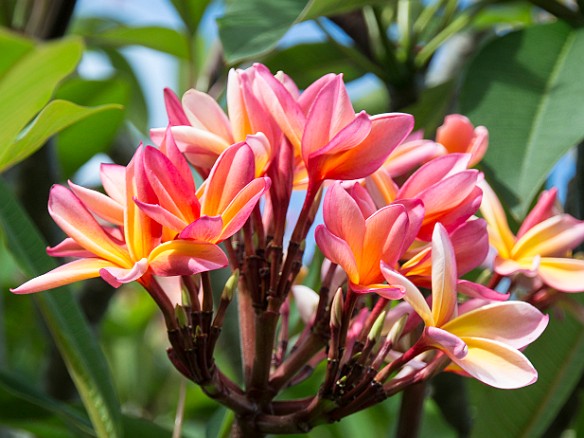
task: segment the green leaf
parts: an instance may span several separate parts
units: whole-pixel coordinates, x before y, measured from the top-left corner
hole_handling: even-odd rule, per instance
[[[75,68],[81,57],[83,46],[81,39],[77,38],[67,38],[56,42],[40,45],[34,50],[21,57],[16,64],[11,67],[0,81],[0,96],[2,96],[2,105],[0,105],[0,149],[9,147],[20,132],[37,113],[47,104],[57,84]]]
[[[54,100],[45,107],[22,136],[9,147],[0,150],[0,172],[21,161],[39,149],[51,136],[65,128],[79,121],[99,113],[111,111],[118,111],[121,107],[114,105],[105,105],[89,108],[79,106],[67,101],[59,100]]]
[[[4,370],[0,369],[0,385],[14,396],[27,401],[48,411],[54,414],[70,425],[87,434],[94,435],[94,432],[87,417],[64,403],[47,396],[26,382]]]
[[[120,407],[113,387],[106,360],[90,328],[81,311],[77,302],[67,288],[60,288],[51,292],[35,294],[34,298],[60,351],[83,402],[96,432],[99,437],[114,437],[121,436],[120,415]],[[55,267],[54,261],[44,253],[46,246],[36,229],[11,192],[10,188],[0,179],[0,225],[3,230],[7,246],[26,275],[32,277],[45,273]]]
[[[119,47],[133,45],[139,45],[167,53],[180,58],[190,59],[187,37],[178,31],[170,28],[152,26],[146,27],[131,27],[119,26],[91,36],[92,42],[102,45],[113,47]]]
[[[471,382],[471,395],[474,400],[477,415],[475,420],[473,438],[491,438],[496,436],[529,437],[542,436],[578,382],[584,370],[584,328],[581,323],[568,314],[565,318],[553,318],[546,330],[539,339],[526,349],[525,354],[532,362],[539,374],[538,381],[529,387],[510,391],[491,388],[477,382]],[[576,303],[569,306],[582,306],[582,298]]]
[[[203,15],[210,3],[210,0],[170,0],[188,29],[192,37],[196,32]]]
[[[18,35],[12,33],[5,29],[0,28],[0,52],[2,55],[0,58],[0,78],[20,59],[29,52],[34,49],[34,43],[30,40]]]
[[[338,73],[343,73],[345,82],[351,81],[360,77],[368,72],[354,63],[352,59],[336,45],[329,42],[320,42],[316,43],[300,44],[285,49],[273,52],[265,58],[263,62],[274,72],[281,70],[285,72],[293,79],[300,89],[305,88],[325,74],[333,72]]]
[[[277,1],[270,0],[239,0],[228,3],[225,15],[217,20],[219,27],[219,35],[222,42],[227,63],[234,64],[245,59],[257,57],[266,54],[276,46],[278,42],[294,24],[302,21],[316,18],[320,16],[338,14],[361,8],[367,4],[384,3],[380,0],[282,0]]]
[[[114,104],[115,111],[104,111],[73,125],[59,133],[56,139],[57,152],[65,177],[69,177],[82,165],[98,152],[107,152],[124,120],[125,111],[119,111],[126,105],[130,98],[130,85],[121,78],[115,78],[104,80],[94,80],[90,81],[77,78],[69,80],[60,87],[55,96],[60,98],[70,100],[80,105],[89,106],[109,104]]]
[[[584,93],[584,64],[581,57],[584,52],[584,29],[574,29],[563,23],[536,26],[508,34],[487,44],[470,65],[461,94],[461,112],[469,116],[475,124],[485,125],[489,129],[490,143],[484,162],[485,173],[516,216],[521,217],[525,214],[531,202],[554,165],[569,149],[579,143],[584,137],[584,114],[581,97]]]

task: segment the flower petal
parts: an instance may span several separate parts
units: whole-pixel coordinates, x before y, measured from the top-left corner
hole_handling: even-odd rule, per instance
[[[69,284],[86,279],[99,277],[101,269],[116,266],[109,261],[97,258],[85,258],[87,259],[76,260],[58,267],[44,274],[34,278],[26,282],[20,286],[10,290],[16,294],[27,294],[46,290]]]
[[[447,331],[436,327],[429,326],[424,329],[424,341],[430,345],[443,351],[450,357],[454,357],[458,359],[465,357],[468,351],[467,345],[458,337]]]
[[[432,244],[432,314],[438,328],[457,315],[456,314],[457,299],[456,290],[456,284],[457,276],[455,255],[450,240],[446,231],[441,224],[436,224],[433,235]]]
[[[462,359],[451,357],[453,361],[471,376],[493,387],[504,389],[511,389],[520,388],[534,383],[537,379],[537,372],[533,366],[523,354],[512,347],[496,341],[478,338],[461,338],[468,346],[468,354]]]
[[[488,225],[489,240],[502,258],[509,258],[512,249],[515,243],[515,237],[512,233],[509,227],[504,210],[496,195],[490,186],[484,180],[479,182],[479,187],[483,190],[483,195],[480,210]]]
[[[223,227],[223,221],[220,216],[208,217],[210,216],[202,216],[189,225],[181,231],[178,237],[179,239],[183,239],[214,243],[218,242],[218,238],[221,234]]]
[[[404,300],[409,303],[414,310],[423,320],[427,327],[436,325],[431,311],[424,297],[418,288],[404,276],[394,271],[382,262],[381,265],[381,270],[384,277],[389,285],[394,285],[403,286],[405,290]]]
[[[494,303],[475,309],[456,318],[445,324],[442,328],[462,338],[472,337],[489,339],[504,343],[515,348],[522,348],[529,344],[539,337],[548,324],[549,315],[545,315],[529,303],[517,301],[507,301]]]
[[[123,205],[109,197],[97,191],[85,188],[86,187],[79,186],[69,181],[68,184],[75,195],[89,208],[92,213],[109,222],[116,225],[123,225]]]
[[[164,276],[192,275],[202,272],[223,268],[228,264],[227,258],[219,246],[213,244],[196,242],[185,240],[174,240],[157,246],[151,253],[148,259],[150,267],[155,275]]]
[[[231,132],[231,123],[217,102],[208,94],[194,89],[190,89],[183,95],[182,102],[182,106],[191,126],[210,132],[220,137],[229,143],[233,143],[233,138]]]
[[[554,288],[566,292],[579,292],[584,290],[584,260],[564,258],[560,258],[540,257],[538,273],[545,283]]]
[[[350,282],[350,288],[356,293],[362,294],[369,293],[375,293],[384,298],[390,300],[398,300],[403,298],[405,293],[405,288],[400,285],[374,284],[358,285]]]
[[[107,267],[100,270],[100,276],[113,287],[117,288],[123,284],[130,283],[139,279],[145,274],[148,269],[148,262],[146,258],[143,258],[135,263],[131,268],[111,267]]]
[[[345,271],[350,281],[356,284],[359,284],[359,274],[356,261],[350,247],[345,241],[331,233],[324,225],[318,225],[315,231],[315,239],[318,246],[324,255],[333,262],[341,266]]]

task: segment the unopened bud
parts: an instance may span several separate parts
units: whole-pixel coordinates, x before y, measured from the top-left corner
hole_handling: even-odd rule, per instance
[[[404,314],[396,321],[390,330],[388,334],[387,338],[391,345],[395,345],[398,341],[401,336],[407,320],[409,316],[408,314]]]
[[[225,284],[221,297],[223,299],[230,301],[232,300],[235,290],[236,290],[239,277],[239,269],[236,269],[228,279]]]
[[[175,307],[175,316],[177,320],[180,327],[186,327],[188,324],[188,319],[184,306],[177,304]]]
[[[340,327],[342,319],[344,303],[342,289],[339,287],[333,299],[331,306],[331,310],[330,323],[331,327]]]
[[[381,313],[376,319],[367,337],[368,341],[373,342],[381,335],[381,333],[385,319],[386,315],[386,311],[382,311]]]

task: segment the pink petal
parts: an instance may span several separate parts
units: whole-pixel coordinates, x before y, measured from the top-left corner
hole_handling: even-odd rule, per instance
[[[511,295],[507,293],[501,293],[491,289],[483,285],[465,280],[457,280],[457,291],[469,297],[474,298],[486,300],[497,301],[506,301]]]
[[[568,292],[579,292],[584,290],[584,260],[565,258],[556,258],[542,257],[540,260],[538,273],[544,282],[550,286],[561,291]]]
[[[220,137],[229,143],[233,143],[233,139],[231,131],[231,123],[221,108],[213,98],[206,93],[194,89],[190,89],[183,95],[182,104],[185,113],[189,121],[189,124],[196,128],[210,132]]]
[[[201,214],[212,216],[221,215],[228,205],[243,188],[255,177],[254,156],[250,147],[245,143],[240,143],[230,147],[223,152],[212,169],[208,179],[201,207]]]
[[[257,79],[262,82],[259,86],[262,100],[265,105],[277,124],[296,149],[300,149],[302,135],[304,130],[305,122],[305,115],[299,106],[295,99],[281,82],[276,79],[266,67],[260,64],[254,64]]]
[[[548,324],[549,316],[543,314],[529,303],[517,301],[506,301],[491,304],[475,309],[459,316],[453,320],[445,324],[442,328],[462,338],[484,338],[504,343],[515,348],[523,348],[539,337]]]
[[[262,195],[269,189],[271,181],[268,177],[254,179],[241,190],[226,207],[221,216],[223,221],[224,227],[219,239],[223,240],[231,236],[241,229],[258,203]]]
[[[511,389],[520,388],[534,383],[537,379],[537,371],[525,356],[517,350],[500,342],[479,338],[462,338],[468,348],[468,354],[462,359],[451,357],[453,361],[471,376],[493,387],[504,389]]]
[[[168,210],[156,204],[148,204],[137,200],[133,200],[144,214],[161,225],[174,231],[179,232],[185,228],[189,224],[182,217],[178,217]]]
[[[363,245],[363,239],[366,231],[365,222],[357,203],[347,192],[340,183],[334,183],[328,190],[325,196],[323,211],[324,221],[327,228],[333,234],[346,241],[354,254],[356,259],[360,259]]]
[[[487,256],[489,249],[488,235],[486,229],[486,222],[482,219],[474,219],[466,222],[452,232],[450,236],[452,244],[454,248],[456,258],[458,275],[461,276],[467,273],[481,265]]]
[[[62,242],[52,247],[47,247],[47,254],[53,257],[66,257],[87,258],[91,258],[96,256],[82,247],[72,238],[65,238]]]
[[[69,181],[68,184],[72,191],[91,211],[101,218],[115,225],[123,225],[123,205],[115,201],[111,198],[99,192],[79,186]]]
[[[123,284],[130,283],[137,280],[143,276],[148,269],[148,262],[146,258],[143,258],[135,263],[131,268],[111,267],[102,268],[100,271],[100,276],[113,287],[117,288]]]
[[[365,178],[365,185],[375,203],[378,208],[388,205],[396,199],[399,188],[397,184],[392,179],[388,171],[383,168],[382,167]]]
[[[126,200],[125,185],[125,176],[126,168],[120,165],[107,163],[102,163],[100,166],[100,176],[104,190],[108,196],[121,205],[125,205]]]
[[[215,244],[195,242],[184,240],[175,240],[158,245],[151,253],[148,260],[150,267],[155,275],[164,276],[192,275],[202,272],[223,268],[228,264],[227,258],[221,249]]]
[[[512,233],[509,227],[504,210],[494,191],[483,179],[478,183],[483,192],[482,202],[480,208],[481,213],[487,222],[490,242],[495,248],[501,257],[505,258],[509,258],[512,249],[515,243],[515,237]]]
[[[367,191],[364,187],[357,183],[353,183],[348,189],[349,194],[354,200],[357,204],[360,210],[363,217],[367,218],[373,214],[377,209],[377,208],[373,200]]]
[[[466,170],[470,157],[468,154],[451,154],[436,158],[425,164],[419,169],[411,175],[401,188],[398,195],[399,198],[415,198],[426,189],[448,177]]]
[[[442,126],[437,129],[436,137],[436,141],[440,143],[446,147],[450,153],[465,152],[470,152],[469,148],[475,135],[474,130],[474,126],[469,119],[464,116],[457,114],[447,115]]]
[[[359,274],[356,261],[351,249],[345,241],[331,233],[324,225],[318,225],[315,231],[315,239],[318,246],[322,252],[328,259],[342,267],[351,281],[356,284],[359,284]]]
[[[440,327],[455,316],[457,303],[456,286],[457,277],[455,255],[450,240],[446,231],[441,224],[436,224],[433,235],[432,244],[432,313],[436,326]]]
[[[410,141],[398,145],[388,157],[383,165],[387,172],[394,177],[404,175],[420,165],[447,152],[441,144],[428,140],[417,140],[415,141]]]
[[[424,329],[424,339],[428,344],[445,352],[449,357],[453,358],[462,359],[467,355],[468,351],[467,345],[458,337],[445,330],[435,327],[429,326]]]
[[[164,88],[164,96],[165,106],[169,121],[169,124],[173,126],[180,125],[190,125],[189,121],[182,107],[181,103],[175,93],[169,88]]]
[[[405,293],[405,289],[401,286],[390,285],[384,284],[374,284],[358,285],[350,282],[350,288],[356,293],[362,294],[371,293],[375,293],[384,298],[390,300],[398,300],[403,298]]]
[[[108,267],[115,266],[111,262],[97,258],[85,258],[87,259],[76,260],[56,268],[43,275],[34,278],[26,282],[20,286],[10,290],[16,294],[27,294],[51,289],[86,279],[99,277],[100,269]]]
[[[355,113],[340,74],[327,83],[320,89],[313,102],[307,115],[306,124],[302,141],[302,154],[306,162],[311,155],[329,143],[342,130],[346,130],[347,126],[355,121]],[[348,137],[351,135],[348,130],[343,136]],[[353,128],[350,133],[357,132]]]
[[[178,237],[180,239],[192,240],[204,242],[214,243],[218,242],[218,238],[221,234],[223,227],[223,221],[220,216],[211,217],[207,216],[202,216],[182,230]]]
[[[555,188],[542,192],[536,204],[523,221],[516,237],[518,238],[522,237],[525,233],[536,225],[553,216],[555,213],[554,209],[557,197],[557,188]]]
[[[65,233],[76,241],[81,246],[92,253],[117,265],[126,266],[129,262],[128,255],[117,245],[116,245],[78,198],[70,191],[62,186],[56,185],[52,187],[49,197],[49,212],[51,216],[57,224]]]
[[[539,223],[527,231],[517,242],[511,253],[512,258],[517,259],[539,255],[542,256],[560,256],[565,255],[567,251],[577,246],[584,241],[584,222],[576,219],[570,215],[562,214],[550,218],[544,221]]]

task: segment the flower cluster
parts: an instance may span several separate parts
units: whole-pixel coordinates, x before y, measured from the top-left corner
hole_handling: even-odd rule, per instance
[[[164,92],[170,126],[150,131],[155,146],[139,146],[129,166],[102,164],[101,177],[105,193],[74,185],[52,187],[48,212],[68,237],[48,253],[75,259],[12,290],[23,295],[98,276],[115,287],[138,280],[160,307],[169,331],[169,357],[178,370],[242,418],[250,418],[249,428],[264,433],[291,433],[305,430],[320,422],[338,420],[445,370],[467,375],[498,388],[518,388],[534,382],[538,374],[521,350],[537,338],[549,320],[541,311],[559,291],[574,292],[584,289],[584,262],[570,258],[570,251],[584,240],[584,223],[557,210],[554,190],[545,192],[516,235],[510,231],[503,208],[476,165],[488,149],[488,130],[459,115],[448,116],[432,142],[413,130],[413,116],[396,112],[372,116],[353,109],[341,75],[327,74],[301,92],[283,72],[273,75],[264,65],[256,64],[245,70],[231,70],[227,86],[227,113],[207,94],[189,89],[180,101],[169,89]],[[242,386],[223,375],[212,354],[235,289],[237,294],[244,380]],[[315,241],[325,258],[318,293],[300,284],[305,241],[323,197],[323,223],[315,228]],[[327,372],[313,397],[293,401],[274,399],[284,388],[302,381],[324,360]],[[213,295],[209,272],[229,266],[233,274],[219,300]],[[487,286],[464,279],[464,275],[478,268],[492,270]],[[289,211],[292,190],[305,190],[305,200],[299,212]],[[299,333],[294,332],[289,313],[297,310],[306,324]],[[197,188],[192,170],[204,180]],[[287,226],[293,230],[289,239],[284,238]]]

